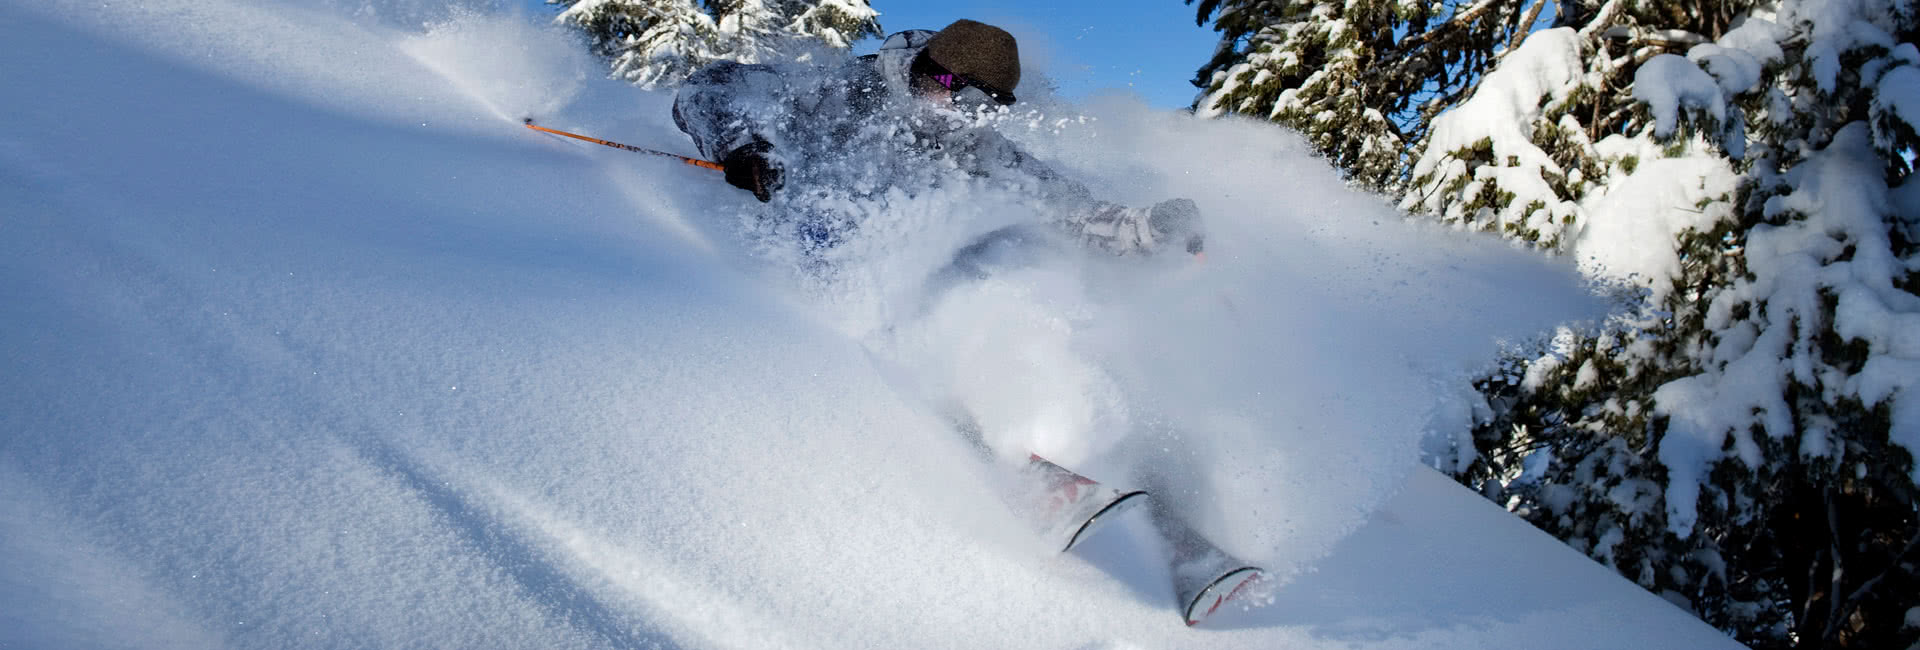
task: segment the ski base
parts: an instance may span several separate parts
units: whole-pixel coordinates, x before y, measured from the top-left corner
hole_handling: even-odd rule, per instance
[[[1269,574],[1224,551],[1163,504],[1154,501],[1145,490],[1116,489],[1032,454],[1024,470],[1028,489],[1020,500],[1045,537],[1060,541],[1060,553],[1069,552],[1100,529],[1122,518],[1128,510],[1152,503],[1148,519],[1167,545],[1175,598],[1187,627],[1197,626],[1232,601],[1249,599]]]
[[[1147,492],[1137,490],[1122,493],[1081,523],[1071,534],[1063,547],[1061,552],[1069,552],[1081,541],[1091,536],[1094,532],[1108,523],[1118,520],[1123,513],[1146,502]]]
[[[1250,587],[1265,579],[1265,572],[1260,568],[1248,566],[1235,569],[1222,575],[1197,593],[1185,606],[1184,619],[1187,626],[1191,627],[1197,625],[1218,611],[1220,607],[1246,594]]]
[[[1141,490],[1119,489],[1104,485],[1033,454],[1025,470],[1032,493],[1022,499],[1030,504],[1030,514],[1042,535],[1060,543],[1059,549],[1062,553],[1069,551],[1107,524],[1119,519],[1124,512],[1146,502],[1147,493]]]

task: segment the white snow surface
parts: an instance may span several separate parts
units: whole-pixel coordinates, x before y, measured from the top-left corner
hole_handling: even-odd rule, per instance
[[[0,130],[0,354],[0,647],[1372,648],[1733,646],[1725,637],[1415,463],[1421,434],[1461,409],[1458,380],[1508,341],[1602,315],[1573,270],[1489,239],[1409,225],[1377,199],[1348,191],[1298,140],[1257,125],[1156,113],[1131,103],[1073,107],[1044,99],[1006,127],[1032,149],[1119,201],[1192,196],[1211,219],[1209,261],[1063,259],[930,296],[914,287],[967,239],[1019,216],[1019,199],[929,190],[879,211],[832,284],[798,284],[738,225],[762,207],[706,170],[526,131],[520,115],[644,147],[690,150],[667,116],[669,96],[598,79],[568,37],[513,14],[460,11],[422,30],[364,18],[425,11],[417,1],[387,7],[224,0],[0,4],[0,66],[10,118]],[[1062,557],[1031,536],[996,495],[996,472],[944,420],[945,401],[969,408],[1001,451],[1034,447],[1099,478],[1122,483],[1148,473],[1222,545],[1287,577],[1258,609],[1231,612],[1195,631],[1180,624],[1149,527],[1132,519]]]

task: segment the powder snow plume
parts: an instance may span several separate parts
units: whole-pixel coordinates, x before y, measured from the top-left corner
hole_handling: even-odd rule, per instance
[[[1294,136],[1265,125],[1153,111],[1123,98],[1080,106],[1041,95],[1022,107],[980,117],[1106,198],[1139,206],[1181,196],[1195,200],[1208,221],[1206,257],[1117,258],[1068,245],[1015,254],[978,282],[933,282],[958,249],[1003,226],[1044,220],[1019,193],[958,184],[868,205],[829,282],[806,292],[826,320],[901,369],[911,392],[974,420],[994,452],[1015,460],[1035,452],[1112,480],[1155,486],[1238,552],[1287,572],[1325,553],[1403,483],[1427,431],[1471,411],[1476,398],[1460,393],[1470,373],[1497,356],[1501,346],[1605,315],[1575,270],[1493,240],[1410,222],[1377,198],[1349,189]],[[747,205],[740,218],[749,223],[770,218],[759,205]]]

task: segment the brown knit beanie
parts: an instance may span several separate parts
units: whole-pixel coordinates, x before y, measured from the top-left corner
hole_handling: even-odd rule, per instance
[[[972,20],[960,19],[941,30],[927,43],[926,52],[933,61],[948,70],[968,77],[997,91],[1011,93],[1019,83],[1021,73],[1017,47],[1014,37],[1003,29]]]

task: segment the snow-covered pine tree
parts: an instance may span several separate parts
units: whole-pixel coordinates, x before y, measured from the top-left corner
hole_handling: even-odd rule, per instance
[[[1499,95],[1474,102],[1473,108],[1435,117],[1435,126],[1417,146],[1419,159],[1412,167],[1402,207],[1438,215],[1446,222],[1501,232],[1549,250],[1564,251],[1563,230],[1579,227],[1581,202],[1635,171],[1642,160],[1679,157],[1666,150],[1686,143],[1651,148],[1635,131],[1648,123],[1647,107],[1634,96],[1633,76],[1645,61],[1662,53],[1679,52],[1728,32],[1730,12],[1747,10],[1752,0],[1728,0],[1707,6],[1617,0],[1596,6],[1570,4],[1554,18],[1552,30],[1515,36],[1514,42],[1532,41],[1529,53],[1502,64],[1503,77],[1481,94]],[[1741,158],[1739,133],[1728,132],[1698,144],[1728,147],[1729,158]],[[1722,115],[1710,126],[1738,124]]]
[[[707,5],[712,12],[720,35],[719,44],[724,47],[725,58],[746,62],[755,62],[775,60],[787,57],[798,43],[786,29],[790,21],[766,0],[708,0]]]
[[[1486,76],[1472,99],[1438,120],[1402,204],[1464,226],[1492,229],[1577,257],[1599,275],[1635,276],[1647,292],[1647,308],[1593,337],[1563,333],[1554,352],[1480,383],[1500,414],[1474,434],[1480,456],[1465,478],[1536,524],[1756,647],[1908,647],[1920,633],[1908,626],[1920,584],[1913,453],[1920,448],[1920,349],[1920,307],[1914,229],[1920,210],[1910,178],[1916,86],[1912,12],[1890,2],[1789,1],[1776,13],[1760,13],[1704,33],[1638,22],[1677,14],[1597,11],[1621,21],[1537,32]]]
[[[723,51],[718,49],[718,28],[711,16],[698,9],[691,0],[547,0],[563,9],[555,21],[579,28],[588,37],[593,52],[609,62],[612,76],[649,88],[679,82],[706,63],[721,58]]]
[[[1437,104],[1406,105],[1360,90],[1312,85],[1315,61],[1354,84],[1370,79],[1341,57],[1379,56],[1338,33],[1355,20],[1348,5],[1315,8],[1285,2],[1224,2],[1217,23],[1228,36],[1201,78],[1217,82],[1198,107],[1201,112],[1262,114],[1301,129],[1356,179],[1398,179],[1401,205],[1462,227],[1498,232],[1578,260],[1595,276],[1631,284],[1646,305],[1598,332],[1560,332],[1547,355],[1514,361],[1479,385],[1496,414],[1436,462],[1561,539],[1756,647],[1910,647],[1920,637],[1920,186],[1910,182],[1920,99],[1913,6],[1901,0],[1793,0],[1755,12],[1753,2],[1627,2],[1622,0],[1557,4],[1550,29],[1515,35],[1493,59],[1454,62],[1472,92],[1436,93]],[[1385,132],[1419,143],[1400,168],[1341,153],[1378,146]],[[1408,126],[1396,132],[1347,117],[1370,109]],[[1481,2],[1433,12],[1463,17],[1497,10]],[[1285,117],[1287,103],[1323,112]],[[1213,98],[1244,102],[1208,111]],[[1391,69],[1392,60],[1376,58],[1366,68]]]
[[[1275,121],[1295,129],[1360,186],[1392,192],[1404,182],[1408,146],[1424,137],[1431,118],[1462,100],[1489,59],[1522,34],[1549,3],[1542,0],[1496,0],[1428,2],[1416,0],[1347,0],[1325,3],[1284,0],[1198,0],[1197,21],[1204,25],[1210,18],[1223,37],[1212,60],[1199,70],[1194,83],[1203,90],[1194,107],[1199,116],[1234,114]]]
[[[612,75],[648,88],[675,85],[701,67],[716,60],[758,62],[805,57],[816,48],[846,51],[858,39],[881,35],[876,13],[865,0],[711,0],[698,4],[693,0],[546,0],[561,9],[556,21],[579,28],[588,38],[595,53],[609,61]]]
[[[855,42],[868,37],[880,37],[884,35],[877,20],[877,14],[870,6],[867,0],[786,0],[780,15],[788,17],[788,30],[806,37],[834,50],[849,50]]]
[[[1920,114],[1920,20],[1905,0],[1790,0],[1717,41],[1649,61],[1635,76],[1636,94],[1652,107],[1655,136],[1671,139],[1693,134],[1730,139],[1751,121],[1750,164],[1730,221],[1680,239],[1683,255],[1722,257],[1726,274],[1681,296],[1699,315],[1698,337],[1683,348],[1691,373],[1657,388],[1651,396],[1663,435],[1654,453],[1669,477],[1664,503],[1667,529],[1686,543],[1730,557],[1723,578],[1732,583],[1771,586],[1771,601],[1788,604],[1789,638],[1799,645],[1857,648],[1910,647],[1920,636],[1912,624],[1920,610],[1920,518],[1915,486],[1920,483],[1920,267],[1920,185],[1910,182]],[[1742,630],[1758,644],[1785,643],[1764,627]]]

